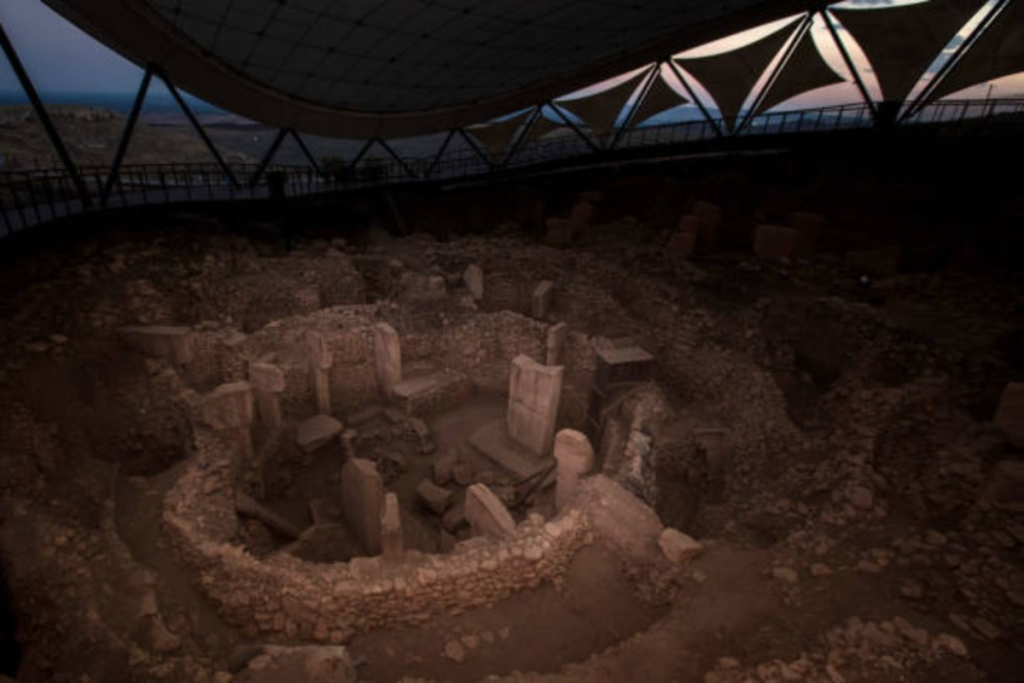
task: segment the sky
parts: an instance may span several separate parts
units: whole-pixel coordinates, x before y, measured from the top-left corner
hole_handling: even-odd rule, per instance
[[[57,102],[74,93],[135,93],[142,76],[142,70],[110,50],[57,15],[40,0],[1,0],[0,17],[37,89],[47,98]],[[860,96],[852,82],[830,87],[793,100],[788,106],[817,106],[860,101]],[[693,50],[685,54],[696,55],[725,51],[752,41],[765,34],[774,25],[767,25]],[[848,73],[823,23],[817,20],[812,33],[823,56],[839,74]],[[998,80],[994,85],[994,97],[1024,93],[1024,74]],[[21,93],[21,89],[5,61],[0,63],[0,94]],[[849,4],[870,7],[918,2],[923,0],[848,0]],[[865,74],[869,90],[876,89],[870,68],[854,45],[850,52]],[[988,83],[963,94],[983,98],[988,91]],[[155,80],[151,96],[166,94],[160,83]],[[603,89],[606,85],[600,84],[579,93]],[[671,78],[666,79],[681,91],[681,87]],[[620,81],[620,77],[604,82],[610,84]]]

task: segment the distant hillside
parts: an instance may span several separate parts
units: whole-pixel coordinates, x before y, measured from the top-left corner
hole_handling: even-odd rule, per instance
[[[107,166],[111,163],[125,126],[125,115],[103,108],[66,105],[50,105],[47,109],[75,162],[82,166],[98,165]],[[0,106],[0,153],[5,164],[1,168],[34,168],[59,166],[59,161],[31,107],[23,105]],[[181,162],[210,162],[214,160],[200,139],[189,127],[152,126],[139,120],[125,159],[125,164],[143,164]],[[252,158],[219,145],[220,151],[229,163],[253,162]]]

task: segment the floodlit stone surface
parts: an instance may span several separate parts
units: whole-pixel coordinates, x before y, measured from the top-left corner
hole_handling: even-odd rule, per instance
[[[510,380],[508,418],[508,432],[511,439],[539,455],[548,453],[551,449],[560,403],[564,370],[561,366],[553,367],[543,366],[527,356],[518,356],[513,360]]]

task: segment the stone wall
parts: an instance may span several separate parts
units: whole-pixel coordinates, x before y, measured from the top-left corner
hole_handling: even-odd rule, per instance
[[[519,525],[514,536],[500,542],[479,537],[458,543],[450,555],[429,555],[409,551],[401,563],[387,563],[381,558],[358,558],[348,563],[313,564],[282,553],[259,561],[233,542],[236,526],[232,500],[234,467],[215,434],[204,432],[197,436],[197,451],[165,499],[163,522],[179,560],[225,621],[242,629],[249,637],[341,643],[354,633],[384,627],[422,623],[450,609],[491,604],[521,590],[562,576],[575,553],[592,539],[586,518],[575,510],[547,523],[537,515]]]

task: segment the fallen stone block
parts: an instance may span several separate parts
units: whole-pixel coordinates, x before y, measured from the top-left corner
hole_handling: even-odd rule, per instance
[[[697,242],[697,232],[677,232],[670,237],[666,246],[669,252],[674,256],[681,259],[687,259],[691,257],[695,249]]]
[[[240,515],[256,519],[275,532],[292,539],[297,539],[302,534],[302,530],[280,515],[245,493],[237,492],[235,498],[235,504],[236,512]]]
[[[681,564],[700,554],[703,550],[703,545],[691,537],[673,528],[667,527],[662,532],[658,540],[658,545],[667,559],[674,564]]]
[[[245,427],[252,423],[254,415],[254,406],[251,385],[247,382],[236,382],[221,385],[203,398],[200,410],[204,422],[215,429],[229,429]]]
[[[465,514],[474,536],[486,536],[497,539],[509,537],[515,534],[516,527],[513,519],[506,508],[489,488],[481,484],[474,484],[469,486],[466,493]]]
[[[424,479],[417,487],[417,498],[422,505],[436,514],[441,515],[450,507],[453,499],[453,492],[436,485],[429,479]]]
[[[120,334],[124,340],[145,355],[156,358],[165,358],[179,364],[189,364],[194,358],[194,344],[192,330],[186,327],[162,326],[129,326],[120,329]]]
[[[338,436],[343,431],[343,424],[334,418],[327,415],[317,415],[300,424],[296,432],[296,443],[304,453],[310,453],[320,448]]]
[[[454,503],[444,514],[441,521],[443,529],[452,534],[457,532],[468,524],[465,512],[465,500]]]

